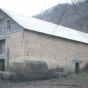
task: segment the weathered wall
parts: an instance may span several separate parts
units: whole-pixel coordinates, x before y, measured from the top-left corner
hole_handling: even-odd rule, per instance
[[[2,53],[2,55],[0,55],[0,59],[5,59],[5,70],[9,70],[9,65],[12,60],[14,62],[16,60],[18,60],[18,61],[22,59],[23,59],[24,55],[24,45],[23,41],[24,43],[23,38],[23,28],[19,25],[12,19],[6,14],[2,11],[0,9],[0,21],[1,19],[0,24],[0,38],[1,42],[3,40],[5,40],[5,52]],[[7,29],[7,20],[10,20],[10,29]]]
[[[19,57],[20,61],[24,56],[24,43],[22,35],[22,32],[16,32],[18,33],[14,33],[10,34],[8,39],[6,39],[6,45],[9,49],[9,60],[12,59],[10,60],[15,60],[16,58],[16,61]]]
[[[49,68],[50,69],[58,67],[64,67],[65,69],[65,71],[74,71],[75,69],[75,65],[73,61],[74,60],[79,60],[83,62],[80,65],[81,69],[88,61],[88,44],[85,44],[78,42],[65,39],[52,36],[51,36],[44,34],[39,33],[26,30],[24,32],[24,46],[25,52],[24,50],[25,58],[26,59],[31,59],[44,61],[48,64]]]

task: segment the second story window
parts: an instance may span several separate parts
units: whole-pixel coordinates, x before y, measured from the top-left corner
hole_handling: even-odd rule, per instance
[[[11,25],[10,20],[7,20],[7,29],[11,29]]]

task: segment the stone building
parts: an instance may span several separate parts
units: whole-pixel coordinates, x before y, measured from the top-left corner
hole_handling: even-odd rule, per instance
[[[18,73],[26,74],[27,76],[26,71],[28,74],[28,70],[30,73],[30,68],[32,72],[33,71],[37,71],[38,70],[40,71],[45,68],[44,67],[41,69],[41,65],[37,64],[38,66],[38,68],[32,68],[32,70],[30,66],[27,62],[29,61],[29,63],[34,60],[35,64],[37,60],[38,64],[40,62],[46,63],[48,67],[48,69],[62,68],[63,67],[65,72],[71,72],[75,71],[78,72],[79,68],[81,69],[85,67],[85,66],[88,62],[88,34],[81,32],[68,28],[62,26],[58,26],[55,24],[47,22],[31,17],[30,17],[23,15],[4,9],[0,9],[0,71],[18,71]],[[26,62],[27,64],[25,64]],[[40,69],[38,69],[39,67]]]

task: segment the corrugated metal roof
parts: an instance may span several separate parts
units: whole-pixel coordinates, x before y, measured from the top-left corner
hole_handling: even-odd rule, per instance
[[[3,11],[8,15],[20,25],[25,29],[31,30],[43,33],[55,36],[64,38],[77,41],[81,42],[86,43],[88,44],[88,34],[86,33],[81,32],[79,31],[73,30],[73,29],[61,26],[56,26],[58,25],[48,22],[44,21],[31,17],[16,13],[5,9],[0,9]]]

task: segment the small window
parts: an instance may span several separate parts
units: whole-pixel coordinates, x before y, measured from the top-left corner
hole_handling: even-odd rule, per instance
[[[7,20],[7,29],[10,29],[11,27],[10,20]]]

